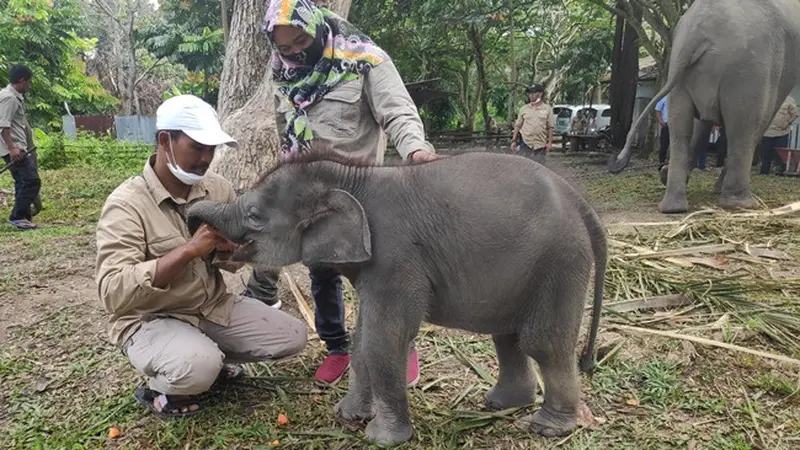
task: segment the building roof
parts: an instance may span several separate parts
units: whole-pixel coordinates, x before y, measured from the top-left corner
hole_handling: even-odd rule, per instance
[[[437,88],[437,84],[440,79],[435,79],[423,80],[404,84],[416,106],[419,107],[433,100],[448,97],[451,93]]]
[[[657,65],[654,58],[647,56],[639,59],[639,68],[638,81],[655,81],[657,78],[659,73]],[[600,81],[603,84],[610,83],[611,74],[609,71]]]

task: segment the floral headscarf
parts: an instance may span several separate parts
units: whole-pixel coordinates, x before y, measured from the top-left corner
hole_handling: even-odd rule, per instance
[[[339,83],[354,80],[367,73],[375,66],[390,59],[386,53],[356,27],[326,8],[315,6],[311,0],[270,0],[263,27],[273,45],[271,67],[278,92],[295,109],[287,122],[282,141],[282,156],[309,150],[313,135],[307,120],[307,109],[319,101]],[[279,25],[290,26],[302,29],[315,40],[313,45],[322,49],[322,55],[313,66],[282,56],[278,51],[272,39],[274,28]]]

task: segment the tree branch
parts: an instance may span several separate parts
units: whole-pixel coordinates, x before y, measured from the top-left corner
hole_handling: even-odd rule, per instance
[[[159,66],[163,65],[164,61],[165,63],[166,57],[161,57],[154,63],[152,65],[142,72],[140,76],[135,80],[134,85],[138,85],[152,70]]]
[[[114,14],[108,4],[103,0],[94,0],[95,2],[105,14],[121,28],[123,27],[120,19],[117,14]]]

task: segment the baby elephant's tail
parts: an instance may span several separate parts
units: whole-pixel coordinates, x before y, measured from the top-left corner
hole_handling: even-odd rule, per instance
[[[588,338],[584,353],[581,356],[579,366],[581,371],[590,375],[592,374],[595,367],[595,343],[598,331],[600,318],[602,310],[602,306],[604,290],[604,283],[607,265],[607,243],[604,228],[600,225],[599,220],[595,217],[594,226],[590,229],[593,253],[595,258],[595,278],[594,293],[591,322]]]

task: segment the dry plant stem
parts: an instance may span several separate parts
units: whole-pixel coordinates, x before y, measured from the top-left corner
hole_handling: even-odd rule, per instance
[[[618,313],[675,307],[687,305],[694,302],[690,295],[680,294],[673,295],[657,296],[627,301],[613,303],[604,305],[606,309]],[[584,308],[587,310],[591,309],[591,305]]]
[[[663,331],[623,325],[614,325],[609,329],[656,335],[669,338],[685,340],[705,345],[714,346],[730,350],[742,352],[757,356],[771,359],[793,365],[800,366],[800,360],[781,355],[755,350],[744,347],[708,339],[698,337]]]
[[[293,276],[284,270],[281,270],[281,274],[287,282],[292,293],[297,303],[301,313],[309,326],[311,330],[313,330],[316,336],[316,330],[315,326],[314,315],[295,281]]]
[[[754,427],[756,431],[761,442],[761,446],[765,448],[774,448],[767,445],[767,442],[758,423],[755,413],[753,409],[753,405],[750,399],[746,389],[743,390],[747,404],[748,411]]]

